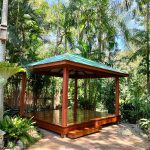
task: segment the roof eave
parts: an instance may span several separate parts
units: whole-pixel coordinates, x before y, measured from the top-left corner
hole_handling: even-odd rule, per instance
[[[92,71],[103,72],[108,74],[112,74],[112,77],[116,76],[121,77],[127,77],[130,75],[125,73],[109,70],[105,69],[91,66],[89,65],[79,63],[68,60],[63,60],[59,61],[50,63],[37,65],[32,66],[28,67],[31,69],[29,70],[41,69],[41,70],[45,68],[49,68],[47,69],[54,68],[62,68],[66,67],[80,69],[78,70],[83,69],[88,70],[92,72]]]

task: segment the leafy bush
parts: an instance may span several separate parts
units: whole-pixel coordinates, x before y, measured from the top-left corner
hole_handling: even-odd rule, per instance
[[[125,103],[121,105],[121,113],[123,120],[128,122],[131,123],[136,123],[137,119],[135,116],[136,115],[135,112],[135,108],[132,103]]]
[[[126,102],[121,104],[121,113],[123,120],[128,121],[130,123],[135,123],[141,119],[142,118],[149,118],[150,116],[150,105],[146,102],[141,100],[141,101],[137,99],[137,100],[131,102],[130,100],[130,102]]]
[[[12,117],[12,118],[8,116],[5,116],[3,120],[0,123],[0,129],[6,132],[5,139],[5,145],[8,147],[14,147],[19,140],[25,145],[29,145],[33,143],[38,139],[30,135],[30,131],[32,130],[36,130],[36,128],[34,126],[34,121],[33,123],[31,119],[29,119],[18,117]]]
[[[148,136],[150,139],[150,119],[140,119],[139,122],[139,124],[141,128]]]

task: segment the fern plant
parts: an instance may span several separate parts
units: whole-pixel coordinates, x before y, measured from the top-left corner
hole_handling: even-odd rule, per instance
[[[9,147],[13,147],[19,140],[22,141],[23,144],[28,146],[29,145],[35,142],[40,136],[37,138],[31,136],[29,132],[31,130],[36,130],[36,128],[34,126],[35,122],[34,122],[30,119],[23,118],[19,117],[14,117],[12,118],[8,116],[5,116],[3,120],[0,123],[0,128],[4,131],[6,132],[5,138],[6,140],[6,146]]]
[[[139,124],[141,128],[142,130],[143,128],[143,130],[148,136],[150,139],[150,119],[143,119],[145,118],[139,120]]]

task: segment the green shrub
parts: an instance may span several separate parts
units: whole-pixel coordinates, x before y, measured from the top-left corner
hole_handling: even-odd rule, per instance
[[[123,120],[128,122],[131,123],[135,123],[141,119],[142,118],[150,118],[150,107],[149,103],[148,103],[142,99],[134,99],[136,100],[132,100],[124,102],[121,103],[121,112],[122,118]]]
[[[25,145],[29,145],[33,143],[38,139],[30,135],[30,131],[32,130],[36,130],[36,128],[34,126],[34,121],[33,123],[31,119],[29,119],[18,117],[13,117],[5,116],[3,120],[0,123],[0,129],[6,132],[5,139],[5,145],[8,147],[14,147],[19,140]]]
[[[147,134],[150,139],[150,119],[143,119],[145,118],[139,120],[139,125],[144,132],[145,133]]]
[[[129,103],[125,103],[121,105],[121,115],[124,121],[126,121],[130,123],[136,123],[137,119],[135,116],[135,106],[134,108],[133,104]]]

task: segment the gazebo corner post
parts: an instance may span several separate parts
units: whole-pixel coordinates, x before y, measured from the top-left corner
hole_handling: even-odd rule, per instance
[[[116,93],[115,98],[115,115],[118,116],[119,116],[119,77],[116,77],[115,80],[115,95]]]
[[[74,96],[74,120],[76,123],[77,119],[77,111],[78,105],[77,101],[78,87],[78,80],[79,79],[75,78],[75,83]]]
[[[20,115],[22,116],[24,114],[25,108],[25,99],[26,87],[27,77],[26,76],[26,72],[23,72],[22,75],[22,81],[21,88],[20,101],[19,105],[20,107]]]
[[[67,115],[68,111],[68,88],[69,76],[69,72],[68,67],[64,67],[63,72],[63,87],[62,102],[62,127],[67,127],[67,117],[68,113]]]

